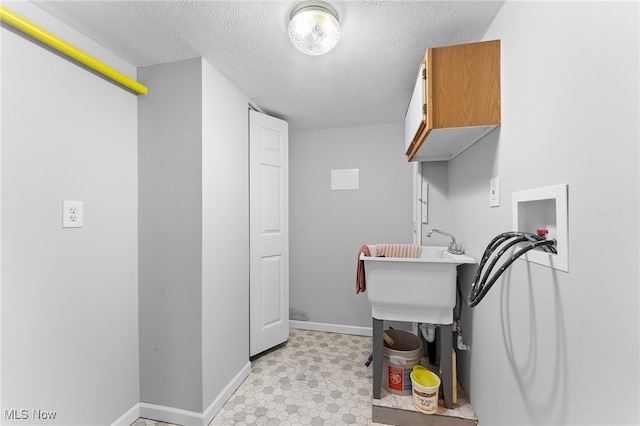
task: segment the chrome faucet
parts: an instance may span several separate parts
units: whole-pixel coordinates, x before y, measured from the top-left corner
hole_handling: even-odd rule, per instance
[[[431,237],[433,232],[434,232],[450,237],[452,241],[449,243],[448,250],[446,250],[450,253],[459,255],[465,253],[462,249],[460,244],[456,243],[456,241],[455,236],[449,233],[434,228],[429,231],[428,232],[426,236]]]

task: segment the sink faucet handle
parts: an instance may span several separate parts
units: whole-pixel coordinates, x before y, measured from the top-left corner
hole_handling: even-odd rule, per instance
[[[449,245],[448,252],[458,255],[464,254],[464,252],[460,243],[450,243]]]

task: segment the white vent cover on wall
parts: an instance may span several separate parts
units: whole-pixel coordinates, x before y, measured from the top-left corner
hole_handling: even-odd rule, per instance
[[[341,169],[335,170],[331,170],[331,190],[355,190],[359,189],[359,169]]]
[[[568,184],[563,184],[516,192],[512,195],[513,211],[513,224],[514,230],[536,234],[537,230],[548,230],[547,238],[556,240],[556,255],[537,250],[532,250],[525,254],[521,259],[563,271],[568,273]]]

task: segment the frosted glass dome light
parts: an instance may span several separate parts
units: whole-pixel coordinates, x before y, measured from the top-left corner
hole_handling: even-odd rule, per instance
[[[308,55],[316,56],[324,54],[331,50],[338,42],[340,34],[340,27],[335,9],[325,2],[319,1],[306,1],[296,6],[293,10],[291,14],[288,30],[291,41],[296,48],[302,52]]]

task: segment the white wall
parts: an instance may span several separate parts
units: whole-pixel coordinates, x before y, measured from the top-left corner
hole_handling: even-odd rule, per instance
[[[460,354],[460,373],[481,425],[637,425],[639,393],[638,241],[639,195],[639,11],[638,2],[506,2],[484,38],[502,40],[502,127],[449,163],[448,205],[453,231],[461,236],[468,254],[480,258],[487,242],[495,235],[512,228],[511,197],[512,192],[562,183],[569,184],[569,274],[519,260],[476,308],[463,314],[463,326],[472,351]],[[488,207],[489,178],[499,175],[501,186],[501,207]],[[466,294],[473,271],[465,269],[463,279]]]
[[[249,232],[248,111],[248,98],[206,62],[202,60],[203,94],[202,197],[203,208],[202,243],[202,297],[203,405],[217,411],[215,405],[227,401],[222,393],[234,390],[242,376],[248,374],[249,362]]]
[[[141,401],[202,413],[202,134],[202,76],[200,59],[139,68],[139,78],[151,88],[146,96],[139,99],[139,219],[140,372]]]
[[[2,243],[1,274],[2,421],[6,424],[50,424],[71,425],[112,424],[139,401],[138,366],[137,227],[137,127],[136,96],[3,27],[0,31],[2,35],[2,156],[1,169]],[[135,76],[135,69],[28,3],[3,2],[3,5],[55,33],[119,70]],[[62,200],[84,201],[84,228],[62,229]],[[26,409],[28,420],[7,420],[3,410]],[[46,421],[33,418],[33,410],[56,411],[55,419]]]
[[[248,217],[248,98],[201,58],[140,68],[138,76],[154,90],[139,101],[140,251],[140,362],[141,402],[153,405],[153,411],[143,411],[152,413],[157,419],[182,424],[206,424],[249,372]]]
[[[314,131],[290,130],[290,304],[291,308],[307,315],[310,322],[371,328],[371,309],[366,293],[355,295],[355,280],[358,250],[362,244],[412,243],[412,168],[403,154],[404,127],[402,123]],[[331,169],[359,169],[360,190],[331,191]]]
[[[442,245],[446,246],[451,241],[449,237],[435,233],[430,237],[426,237],[429,230],[436,228],[446,232],[453,233],[457,237],[456,241],[464,246],[464,241],[460,239],[461,235],[456,235],[454,231],[451,227],[449,219],[449,211],[447,206],[448,192],[448,162],[440,161],[435,162],[421,162],[422,170],[423,185],[428,183],[427,216],[427,223],[422,223],[422,245]]]

